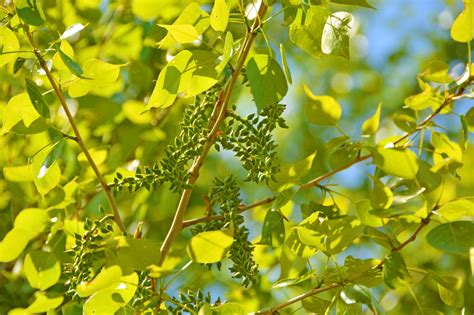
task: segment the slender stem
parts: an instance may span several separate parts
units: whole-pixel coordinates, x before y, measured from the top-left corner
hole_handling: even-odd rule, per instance
[[[237,81],[243,68],[258,31],[262,24],[261,22],[268,8],[266,4],[262,2],[258,14],[252,26],[248,31],[243,42],[242,48],[240,52],[236,66],[232,74],[230,79],[224,89],[219,96],[212,113],[209,122],[210,132],[204,145],[202,152],[194,161],[189,171],[189,178],[186,183],[186,186],[191,187],[195,184],[199,176],[199,172],[207,155],[215,142],[218,135],[219,126],[226,116],[227,107]],[[171,247],[175,239],[183,227],[183,218],[189,203],[192,192],[192,188],[186,188],[182,193],[172,224],[162,245],[160,251],[160,260],[159,265],[161,266],[166,258]]]
[[[23,24],[23,28],[35,55],[41,67],[44,71],[56,95],[57,96],[75,135],[75,141],[77,142],[100,183],[106,195],[108,201],[113,212],[114,220],[123,232],[126,230],[121,218],[110,188],[107,184],[97,165],[94,161],[87,147],[84,142],[75,122],[72,114],[70,111],[65,99],[64,94],[52,75],[44,59],[36,46],[32,35],[27,25]]]
[[[204,216],[202,217],[189,220],[183,221],[183,228],[198,224],[200,223],[212,221],[224,220],[224,216],[222,215],[207,215],[209,216]],[[274,201],[276,197],[270,197],[246,206],[242,206],[239,210],[239,214],[246,211],[257,207],[263,205],[268,204]]]

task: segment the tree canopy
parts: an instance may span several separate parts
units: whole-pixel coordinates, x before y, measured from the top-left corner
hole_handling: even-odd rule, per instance
[[[0,314],[248,314],[473,314],[474,306],[474,144],[469,138],[474,131],[473,76],[471,44],[474,34],[474,0],[399,1],[351,0],[9,0],[0,4],[0,272]]]

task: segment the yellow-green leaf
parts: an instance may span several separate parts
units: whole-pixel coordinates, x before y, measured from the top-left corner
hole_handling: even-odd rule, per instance
[[[232,244],[234,240],[232,236],[221,230],[215,231],[209,231],[200,233],[194,236],[189,242],[187,247],[187,251],[189,256],[194,262],[201,263],[215,263],[220,261],[226,256],[227,252]]]
[[[32,163],[27,165],[7,167],[3,167],[3,174],[5,178],[9,181],[14,182],[27,182],[35,180],[36,176],[34,173],[33,167]]]
[[[39,173],[36,177],[34,181],[36,187],[39,193],[44,196],[58,185],[60,181],[61,177],[61,172],[58,163],[54,163],[51,167],[47,168],[43,167],[41,168]]]
[[[37,292],[35,295],[35,301],[25,310],[27,314],[47,313],[51,314],[47,311],[55,309],[61,305],[64,299],[63,295],[54,295],[43,292]]]
[[[69,87],[68,92],[71,97],[78,97],[86,95],[92,90],[98,90],[109,87],[111,85],[118,79],[120,72],[120,65],[112,64],[96,59],[90,59],[84,64],[83,71],[83,77],[75,79]]]
[[[122,307],[128,304],[133,297],[137,289],[138,283],[138,276],[135,272],[129,275],[122,276],[117,284],[94,293],[85,303],[83,307],[83,315],[113,314]]]
[[[18,51],[20,46],[19,47],[19,42],[14,32],[10,30],[7,26],[0,26],[0,47],[3,47],[2,54],[0,54],[0,67],[10,62],[15,60],[18,54],[16,53],[8,53],[11,52]]]
[[[22,121],[27,128],[37,119],[41,117],[40,116],[34,107],[27,93],[21,93],[11,98],[7,104],[4,112],[3,119],[2,131],[7,132],[19,122]]]
[[[30,238],[36,237],[40,233],[44,231],[46,227],[50,220],[48,213],[44,209],[34,208],[29,208],[23,210],[19,213],[15,219],[14,224],[14,229],[23,230],[25,234],[30,235]]]
[[[165,28],[173,38],[175,40],[179,43],[185,44],[186,43],[191,43],[196,40],[198,40],[199,35],[197,31],[194,26],[188,24],[176,25],[171,25],[157,24],[161,27]]]
[[[362,134],[365,135],[370,135],[375,134],[379,127],[381,112],[381,103],[380,103],[377,108],[376,112],[362,124]]]
[[[16,259],[23,251],[30,240],[30,235],[24,231],[19,229],[14,229],[9,231],[4,238],[0,243],[0,262],[10,262]]]
[[[310,122],[317,125],[337,125],[342,113],[341,107],[337,101],[333,98],[329,96],[315,96],[305,84],[304,88],[307,98],[307,103],[305,107],[307,116]]]
[[[375,164],[386,173],[393,176],[401,177],[407,179],[413,179],[416,175],[418,171],[418,159],[415,153],[408,149],[387,148],[377,147],[374,151],[373,159]]]
[[[391,205],[394,199],[393,193],[379,178],[375,177],[371,177],[373,181],[374,185],[370,199],[371,206],[375,209],[388,209]]]
[[[226,30],[229,18],[229,9],[227,5],[225,0],[215,0],[213,8],[211,12],[210,19],[210,24],[212,28],[216,31],[220,32],[224,32]]]
[[[439,208],[436,212],[444,218],[450,221],[454,221],[459,220],[465,218],[469,220],[474,216],[474,203],[466,199],[459,199],[445,204]]]
[[[99,291],[107,288],[115,284],[119,283],[122,276],[122,272],[120,266],[115,265],[108,268],[104,268],[98,273],[94,279],[86,283],[82,283],[77,286],[76,291],[79,297],[86,297],[91,295]]]
[[[24,271],[28,281],[33,288],[36,288],[44,291],[58,282],[61,274],[61,267],[59,262],[53,253],[50,253],[42,251],[31,251],[26,257],[24,263]]]
[[[458,15],[453,24],[451,30],[451,36],[454,40],[462,43],[466,43],[471,41],[474,35],[474,6],[471,0],[464,0],[464,10]]]

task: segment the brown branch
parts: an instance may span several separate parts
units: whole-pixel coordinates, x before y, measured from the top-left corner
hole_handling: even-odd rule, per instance
[[[44,59],[36,46],[32,35],[27,25],[22,24],[22,26],[35,55],[41,67],[44,71],[65,113],[75,135],[74,140],[77,142],[94,172],[104,191],[107,199],[113,212],[114,220],[120,228],[122,232],[126,231],[125,227],[120,217],[119,211],[114,199],[110,188],[107,184],[97,165],[94,161],[87,147],[84,142],[75,122],[72,114],[70,111],[65,99],[64,94],[52,75]]]
[[[243,68],[259,29],[262,25],[261,22],[268,8],[266,4],[262,2],[255,20],[252,26],[248,31],[244,39],[242,47],[234,70],[229,81],[219,96],[210,118],[209,126],[211,130],[203,147],[202,153],[195,159],[189,171],[189,178],[186,183],[186,186],[191,187],[195,184],[199,176],[199,171],[208,153],[214,144],[218,134],[220,124],[225,118],[227,107],[237,81]],[[189,203],[192,192],[192,188],[186,188],[182,193],[172,224],[162,245],[160,251],[160,260],[159,265],[161,266],[165,259],[175,239],[183,227],[183,218]]]
[[[184,228],[201,223],[206,222],[213,221],[224,220],[224,216],[222,215],[207,215],[209,216],[204,216],[202,217],[184,221],[182,222],[183,228]],[[276,197],[270,197],[246,206],[242,206],[239,210],[239,214],[246,211],[257,207],[263,205],[268,204],[274,201]]]

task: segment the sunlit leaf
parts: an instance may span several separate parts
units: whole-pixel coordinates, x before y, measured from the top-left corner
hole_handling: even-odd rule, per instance
[[[60,37],[61,40],[67,39],[68,38],[74,36],[84,29],[85,27],[83,24],[79,23],[74,23],[67,28]]]
[[[198,33],[194,26],[188,24],[176,25],[171,25],[157,24],[161,27],[165,28],[173,38],[175,40],[179,43],[185,44],[186,43],[190,43],[198,39],[199,34]]]
[[[87,297],[97,292],[119,283],[122,276],[122,272],[120,267],[116,265],[103,269],[96,275],[94,279],[86,283],[82,283],[77,286],[76,291],[79,297]]]
[[[229,18],[229,9],[227,5],[225,0],[215,0],[213,8],[211,12],[210,19],[210,24],[212,28],[216,31],[220,32],[224,32],[226,30]]]
[[[395,176],[401,177],[407,179],[411,179],[415,177],[418,171],[418,159],[415,153],[408,149],[404,149],[388,148],[377,147],[374,151],[374,155],[373,159],[375,164],[386,173],[390,175]]]
[[[474,34],[474,9],[473,4],[471,0],[464,0],[464,10],[458,15],[453,24],[451,28],[451,36],[454,40],[459,42],[464,43],[470,42],[473,38]]]
[[[53,253],[50,253],[42,251],[31,251],[26,257],[24,263],[24,270],[28,281],[33,288],[39,289],[43,291],[57,283],[60,277],[61,273],[61,267],[59,262]]]
[[[345,12],[335,12],[328,17],[325,25],[323,31],[321,41],[321,49],[324,54],[336,55],[344,57],[349,59],[349,33],[352,27],[354,19],[351,13]]]
[[[342,114],[341,106],[339,104],[335,99],[330,96],[317,96],[313,94],[309,88],[305,85],[304,87],[307,98],[307,103],[305,107],[307,117],[311,123],[318,125],[337,125]]]
[[[387,187],[379,178],[375,177],[371,177],[373,181],[374,185],[370,199],[370,203],[373,208],[377,209],[381,208],[384,209],[388,209],[391,205],[394,199],[394,195],[390,188]]]
[[[380,122],[381,108],[381,102],[378,106],[376,111],[374,115],[373,115],[365,121],[364,122],[362,126],[362,134],[365,135],[371,135],[376,133],[379,127]]]
[[[285,76],[279,64],[270,56],[262,54],[258,54],[253,56],[247,63],[246,71],[252,94],[258,110],[262,110],[266,106],[277,103],[286,95],[288,87],[287,85]]]
[[[213,231],[203,232],[196,235],[190,240],[187,247],[187,251],[189,256],[194,262],[201,263],[213,263],[221,261],[226,255],[228,251],[234,240],[232,236],[223,231],[219,230],[217,231]]]
[[[28,314],[45,313],[50,313],[47,311],[53,310],[60,306],[64,300],[64,296],[45,293],[43,292],[37,292],[35,295],[35,299],[33,303],[25,310]]]
[[[16,53],[9,53],[11,52],[15,52],[19,50],[20,45],[15,33],[6,26],[2,25],[0,28],[0,48],[2,48],[0,56],[0,67],[15,60],[18,54]]]

